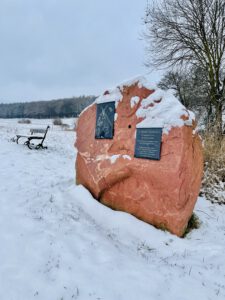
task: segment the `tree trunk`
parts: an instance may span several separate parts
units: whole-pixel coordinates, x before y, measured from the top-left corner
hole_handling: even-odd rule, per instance
[[[216,136],[220,139],[222,138],[223,128],[222,114],[223,108],[222,103],[217,103],[215,107],[215,113],[213,125],[213,132],[215,135]]]

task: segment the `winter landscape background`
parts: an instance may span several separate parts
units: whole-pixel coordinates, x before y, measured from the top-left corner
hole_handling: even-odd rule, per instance
[[[28,0],[2,0],[0,14],[0,204],[0,300],[92,300],[217,300],[225,300],[225,79],[225,0],[171,0],[107,1],[67,0],[63,1],[47,0],[32,1]],[[199,132],[202,138],[204,162],[204,171],[201,190],[194,211],[195,223],[185,237],[181,238],[147,224],[126,213],[112,210],[101,204],[83,187],[75,184],[76,173],[75,166],[77,151],[74,146],[76,139],[76,117],[105,90],[138,74],[147,76],[150,84],[157,84],[164,90],[170,89],[182,104],[196,114],[198,125],[194,133]],[[18,134],[30,135],[30,128],[44,129],[50,125],[44,144],[49,148],[41,150],[30,150],[22,143],[18,145],[12,140]],[[165,109],[164,120],[168,117]]]
[[[74,146],[75,132],[62,130],[60,126],[52,126],[52,120],[31,120],[34,127],[43,127],[51,125],[46,142],[48,149],[41,151],[30,150],[23,145],[18,145],[9,140],[18,132],[28,132],[32,124],[18,124],[16,119],[0,119],[0,157],[1,161],[0,176],[1,180],[0,191],[1,216],[0,221],[0,298],[5,300],[46,299],[64,300],[83,299],[103,299],[107,300],[122,299],[161,299],[185,300],[196,299],[225,299],[225,264],[223,255],[225,248],[225,207],[210,202],[200,197],[195,208],[195,213],[200,221],[200,228],[192,231],[183,239],[157,229],[123,212],[117,212],[100,204],[81,186],[75,186],[74,166],[76,154]],[[73,129],[75,119],[63,119]]]

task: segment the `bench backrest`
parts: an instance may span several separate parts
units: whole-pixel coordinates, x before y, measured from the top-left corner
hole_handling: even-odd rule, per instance
[[[41,143],[43,143],[47,134],[48,130],[50,127],[51,126],[47,126],[47,127],[48,128],[44,129],[39,128],[41,129],[37,128],[31,129],[30,130],[32,136],[34,133],[43,133],[43,135],[44,133],[43,138]]]
[[[32,129],[30,129],[31,134],[38,133],[45,133],[46,131],[46,129],[34,128]]]

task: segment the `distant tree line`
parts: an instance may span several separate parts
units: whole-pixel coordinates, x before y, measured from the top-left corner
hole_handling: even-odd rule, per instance
[[[0,104],[0,118],[40,118],[73,117],[77,117],[81,112],[84,108],[91,104],[95,100],[96,96],[83,96],[79,97],[67,98],[62,99],[46,101],[41,101],[18,103]]]

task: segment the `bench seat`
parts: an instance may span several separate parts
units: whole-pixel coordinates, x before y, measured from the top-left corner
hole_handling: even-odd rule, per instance
[[[42,145],[46,137],[48,130],[51,127],[49,126],[48,125],[46,129],[30,129],[31,135],[16,135],[16,137],[15,139],[17,144],[19,144],[19,140],[22,138],[24,138],[27,140],[23,143],[28,146],[29,149],[47,149],[47,147]],[[37,145],[32,144],[31,141],[33,140],[41,140],[41,142]],[[43,133],[45,134],[41,136],[33,135],[33,133]]]

